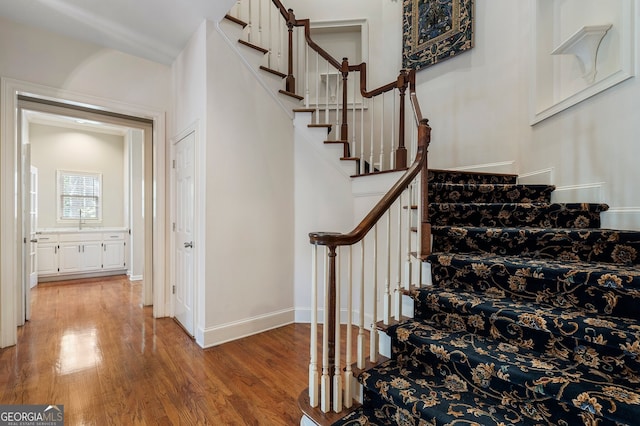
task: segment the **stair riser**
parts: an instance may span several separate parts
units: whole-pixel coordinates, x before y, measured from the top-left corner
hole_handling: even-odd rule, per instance
[[[600,210],[593,210],[577,207],[569,207],[557,204],[539,206],[528,204],[517,205],[511,204],[484,204],[476,208],[469,204],[459,204],[453,205],[445,203],[431,203],[429,207],[429,215],[432,226],[450,226],[517,227],[521,226],[530,227],[555,228],[600,228]]]
[[[433,227],[433,252],[456,253],[482,252],[507,256],[525,256],[535,259],[543,259],[556,260],[560,259],[629,265],[640,263],[640,233],[588,229],[579,231],[557,229],[489,228]]]
[[[461,203],[465,202],[486,203],[550,203],[551,193],[555,187],[551,186],[533,186],[511,185],[472,185],[452,184],[434,183],[429,185],[429,201],[439,203]]]
[[[431,170],[428,174],[428,182],[452,183],[467,184],[517,184],[517,176],[513,175],[499,175],[480,173],[465,172],[445,171],[437,171]]]
[[[614,316],[640,320],[640,275],[614,275],[605,270],[578,271],[567,269],[524,268],[504,263],[486,263],[452,259],[446,256],[441,256],[431,260],[432,282],[434,286],[451,291],[459,290],[480,292],[488,294],[498,295],[527,303],[541,303],[563,309],[579,308],[592,315]]]

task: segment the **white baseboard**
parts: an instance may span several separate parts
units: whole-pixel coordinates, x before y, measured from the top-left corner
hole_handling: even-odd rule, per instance
[[[518,175],[518,184],[538,184],[553,185],[553,168],[541,169],[543,170],[534,171]]]
[[[196,341],[205,348],[214,346],[231,341],[273,329],[290,324],[294,322],[294,309],[284,310],[233,322],[210,328],[198,330],[196,334]]]
[[[141,275],[129,275],[129,280],[132,281],[139,281],[143,280],[143,276]]]
[[[446,170],[460,171],[473,172],[492,173],[511,174],[517,173],[515,166],[515,161],[506,161],[502,162],[489,163],[472,165],[456,167],[451,168],[447,167]]]
[[[621,207],[619,208],[611,208],[607,211],[601,214],[601,228],[640,231],[640,207]]]
[[[551,201],[557,203],[605,203],[605,182],[598,182],[596,183],[592,183],[576,185],[556,187],[555,191],[551,195]]]

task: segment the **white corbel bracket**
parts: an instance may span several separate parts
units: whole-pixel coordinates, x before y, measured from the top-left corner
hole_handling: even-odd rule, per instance
[[[602,25],[585,26],[580,29],[574,34],[551,52],[552,55],[571,54],[575,55],[579,60],[583,73],[583,77],[590,85],[594,82],[597,71],[596,66],[597,53],[601,42],[607,32],[612,26],[611,24]]]

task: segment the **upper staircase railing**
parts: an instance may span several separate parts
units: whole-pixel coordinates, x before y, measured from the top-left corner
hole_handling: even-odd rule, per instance
[[[284,94],[295,96],[305,103],[306,108],[315,112],[316,125],[332,125],[337,141],[345,143],[344,158],[358,158],[359,174],[390,170],[405,170],[401,177],[356,227],[349,233],[315,232],[309,234],[312,250],[311,330],[310,343],[309,388],[302,393],[299,400],[303,412],[315,421],[327,419],[330,412],[341,417],[359,398],[353,368],[361,369],[380,360],[377,323],[388,324],[403,317],[403,295],[413,287],[423,285],[423,259],[430,253],[431,233],[427,206],[428,170],[427,155],[431,130],[421,113],[415,90],[415,70],[401,70],[396,79],[375,89],[367,90],[367,64],[350,65],[346,57],[339,62],[313,41],[310,20],[300,20],[278,0],[240,0],[231,13],[232,19],[246,24],[243,44],[259,46],[265,54],[265,63],[260,67],[285,79]],[[415,123],[405,112],[407,101],[411,106]],[[335,100],[331,95],[330,81],[335,78]],[[304,96],[297,95],[301,81]],[[407,169],[407,158],[414,158]],[[325,84],[321,91],[322,76]]]
[[[239,0],[230,13],[233,18],[245,25],[243,43],[258,48],[265,53],[262,69],[281,76],[285,81],[285,88],[279,92],[299,98],[304,103],[304,107],[315,111],[314,119],[316,125],[328,125],[332,131],[333,142],[343,142],[344,148],[343,158],[358,161],[357,174],[406,169],[408,156],[415,154],[415,145],[409,148],[405,131],[406,121],[405,112],[407,100],[405,95],[412,76],[409,71],[401,70],[395,80],[371,90],[367,89],[367,63],[352,65],[346,57],[339,61],[317,44],[312,37],[313,28],[309,19],[297,19],[292,9],[288,9],[278,0]]]

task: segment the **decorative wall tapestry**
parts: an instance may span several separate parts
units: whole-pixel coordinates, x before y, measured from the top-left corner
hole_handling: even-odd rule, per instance
[[[403,68],[407,69],[412,68],[416,70],[427,67],[443,60],[454,56],[473,47],[473,30],[474,0],[403,0]]]

